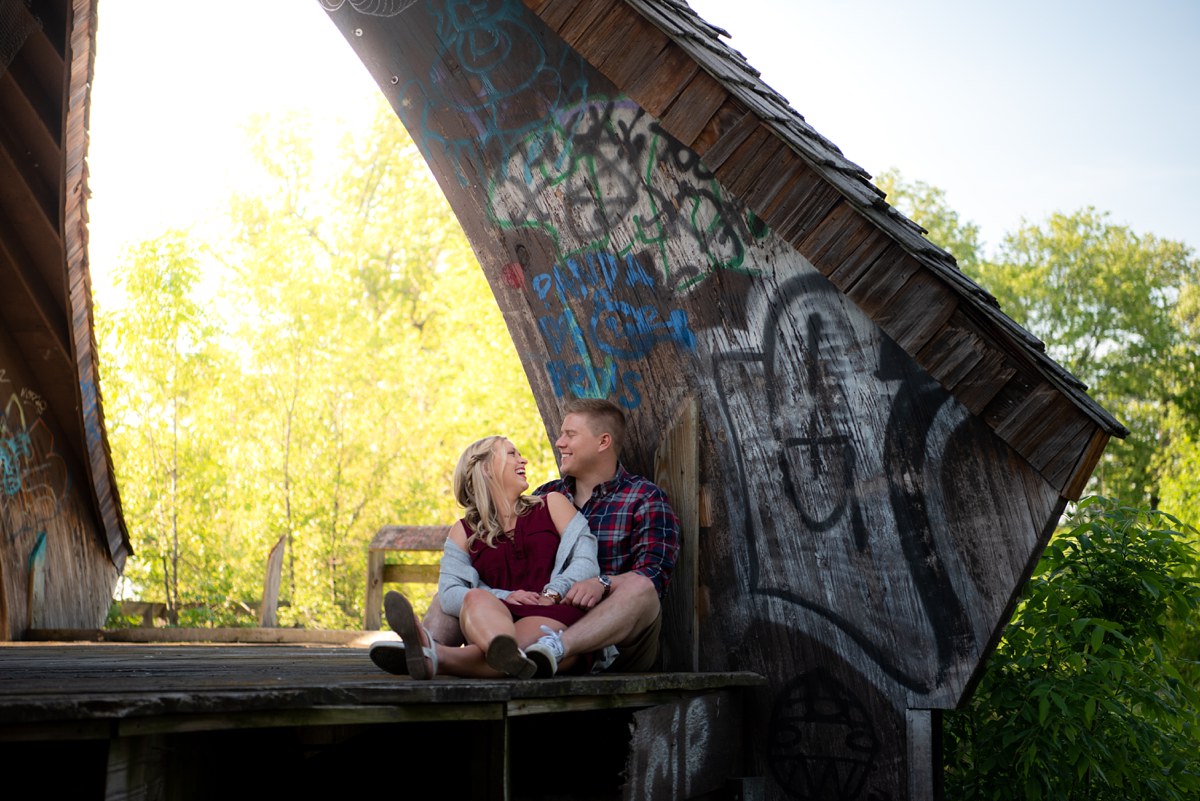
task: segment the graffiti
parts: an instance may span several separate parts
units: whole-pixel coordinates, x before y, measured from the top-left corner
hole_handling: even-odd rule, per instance
[[[926,693],[941,685],[948,669],[971,641],[969,622],[933,535],[923,475],[929,443],[942,434],[934,425],[957,427],[966,415],[955,403],[956,414],[939,414],[950,397],[816,271],[787,281],[765,308],[760,348],[719,350],[713,358],[721,420],[727,428],[736,478],[731,505],[748,547],[748,583],[752,593],[783,599],[819,615],[849,637],[882,671],[908,689]],[[774,496],[775,476],[781,476],[785,504],[763,510],[754,499]],[[892,397],[880,396],[882,386],[894,386]]]
[[[657,305],[641,302],[642,293],[654,294],[656,285],[653,277],[631,253],[621,257],[609,252],[584,253],[533,277],[530,288],[545,312],[536,317],[536,324],[547,349],[546,370],[557,397],[617,397],[617,402],[629,410],[637,407],[642,399],[637,387],[642,379],[639,372],[626,363],[645,359],[658,344],[668,343],[692,351],[697,343],[684,310],[672,309],[664,319]]]
[[[7,533],[10,542],[25,532],[41,528],[45,522],[57,516],[68,493],[70,482],[63,459],[55,450],[54,438],[40,415],[30,423],[20,393],[14,393],[9,399],[0,418],[0,500],[0,524]]]
[[[730,712],[727,698],[719,693],[682,701],[665,703],[635,713],[625,774],[629,780],[622,792],[623,798],[696,798],[723,789],[734,764],[734,752],[727,746],[730,738],[738,736],[735,717]]]
[[[653,252],[664,279],[675,292],[687,292],[718,269],[756,273],[747,263],[747,246],[768,232],[763,222],[727,195],[696,154],[673,139],[647,113],[631,101],[601,99],[562,110],[545,129],[530,133],[513,149],[501,171],[488,188],[488,209],[493,222],[505,229],[527,228],[548,235],[563,258],[587,251],[604,250],[623,256],[646,250]]]
[[[545,126],[560,106],[585,101],[589,90],[582,58],[567,46],[548,51],[541,35],[531,27],[522,5],[501,0],[452,0],[431,10],[439,57],[433,60],[426,74],[414,76],[402,84],[392,105],[430,163],[444,159],[461,186],[470,187],[482,163],[502,161],[522,137]],[[454,124],[444,126],[447,112]]]
[[[881,748],[868,709],[841,683],[824,670],[814,670],[801,675],[784,687],[776,697],[769,726],[767,757],[773,777],[789,796],[800,799],[843,801],[860,798]]]
[[[417,0],[348,0],[353,9],[359,13],[371,16],[388,17],[399,15],[417,2]],[[326,11],[331,12],[338,10],[345,4],[347,0],[320,0],[322,6]]]

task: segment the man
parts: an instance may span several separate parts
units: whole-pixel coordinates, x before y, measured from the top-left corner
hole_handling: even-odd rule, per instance
[[[525,650],[535,663],[540,677],[554,675],[559,661],[572,654],[587,654],[615,645],[619,654],[605,669],[617,672],[645,672],[658,663],[661,622],[661,597],[667,588],[679,546],[679,523],[662,490],[643,477],[628,473],[618,461],[626,426],[623,412],[614,403],[599,399],[570,400],[555,446],[560,453],[562,478],[539,487],[534,493],[561,492],[582,512],[598,539],[600,577],[577,582],[561,600],[590,610],[587,615],[566,630],[549,634]],[[442,644],[462,643],[456,619],[442,612],[435,599],[423,623]]]

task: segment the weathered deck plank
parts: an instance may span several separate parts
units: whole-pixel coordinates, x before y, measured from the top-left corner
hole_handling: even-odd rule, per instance
[[[100,643],[43,644],[16,643],[0,647],[0,740],[34,738],[37,725],[110,721],[132,731],[172,731],[329,723],[364,723],[398,720],[486,720],[500,716],[639,707],[695,696],[726,687],[753,686],[765,681],[753,673],[660,673],[567,677],[536,681],[483,680],[440,677],[427,683],[384,673],[370,662],[366,648],[322,645],[156,645]]]

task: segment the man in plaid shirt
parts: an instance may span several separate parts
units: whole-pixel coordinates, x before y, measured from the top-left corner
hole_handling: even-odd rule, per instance
[[[601,576],[576,583],[561,600],[591,611],[567,630],[548,633],[525,651],[538,666],[538,676],[554,675],[559,661],[569,654],[594,652],[615,644],[618,653],[614,662],[599,665],[618,672],[641,672],[653,668],[658,661],[661,624],[661,596],[665,593],[679,546],[679,523],[662,490],[645,478],[628,473],[617,460],[624,433],[624,415],[616,405],[601,399],[580,399],[569,402],[555,447],[560,451],[562,478],[539,487],[534,493],[561,492],[583,513],[597,539]]]

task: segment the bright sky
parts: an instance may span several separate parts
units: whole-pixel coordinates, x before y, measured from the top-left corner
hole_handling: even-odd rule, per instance
[[[1112,213],[1112,221],[1200,248],[1200,87],[1200,3],[1195,0],[1143,0],[1135,5],[1108,0],[1004,0],[985,4],[958,0],[842,0],[690,0],[700,15],[733,34],[732,43],[815,128],[872,175],[896,166],[906,178],[939,186],[962,218],[979,224],[988,247],[1021,222],[1090,206]],[[124,245],[217,215],[222,202],[247,173],[240,125],[255,111],[306,110],[321,117],[360,120],[370,112],[374,83],[316,0],[241,0],[236,5],[155,0],[100,0],[98,45],[91,117],[91,257],[98,298],[104,299],[112,267]]]

